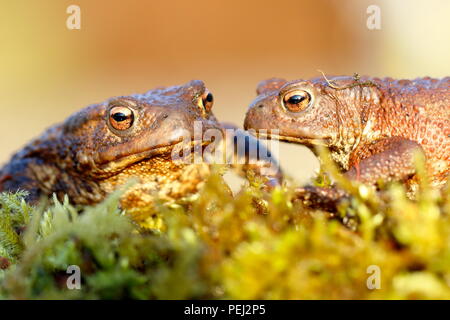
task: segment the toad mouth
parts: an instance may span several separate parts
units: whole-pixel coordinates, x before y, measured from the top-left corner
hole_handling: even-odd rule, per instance
[[[175,148],[180,152],[184,150],[190,150],[191,154],[200,146],[203,152],[205,147],[212,143],[214,141],[193,141],[183,144],[183,138],[167,145],[156,147],[137,153],[123,156],[115,160],[110,161],[104,164],[96,165],[92,172],[99,177],[109,177],[138,162],[150,160],[155,157],[160,155],[171,154]],[[180,156],[177,160],[183,161],[184,157]]]
[[[260,139],[271,140],[276,140],[283,141],[291,143],[296,143],[306,145],[310,145],[314,146],[318,145],[323,146],[327,146],[324,139],[312,138],[301,138],[282,135],[269,133],[270,132],[262,132],[256,131],[256,133],[254,132],[249,132],[254,135],[258,138]]]

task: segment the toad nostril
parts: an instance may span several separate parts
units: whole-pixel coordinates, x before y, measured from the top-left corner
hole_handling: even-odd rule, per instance
[[[261,104],[256,107],[258,108],[263,108],[263,104]]]

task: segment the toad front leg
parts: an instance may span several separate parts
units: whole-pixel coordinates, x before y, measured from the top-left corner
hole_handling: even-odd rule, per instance
[[[387,182],[396,181],[405,181],[413,177],[416,171],[414,158],[417,153],[424,153],[422,148],[417,142],[399,137],[383,138],[370,144],[363,145],[355,150],[350,157],[350,169],[344,173],[344,177],[350,180],[355,180],[367,184],[375,185],[379,181]],[[296,198],[311,207],[327,210],[335,210],[337,205],[340,201],[349,196],[346,192],[335,187],[329,188],[310,186],[297,188],[296,193]]]

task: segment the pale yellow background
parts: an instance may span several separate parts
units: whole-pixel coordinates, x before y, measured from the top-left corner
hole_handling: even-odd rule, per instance
[[[0,0],[0,163],[4,163],[12,153],[48,126],[64,119],[71,113],[87,105],[114,96],[146,91],[156,86],[180,84],[192,79],[203,79],[216,98],[215,113],[221,119],[241,125],[247,106],[255,96],[255,85],[266,77],[306,78],[318,75],[317,68],[329,74],[351,74],[355,72],[376,76],[409,77],[428,76],[441,77],[450,75],[449,56],[450,0],[398,0],[374,1],[319,0],[309,1],[279,0],[275,1],[197,0],[183,1],[51,0]],[[281,161],[287,171],[301,181],[308,177],[317,164],[311,153],[302,147],[290,145],[281,147]],[[67,30],[66,25],[66,9],[71,3],[81,6],[81,30]],[[371,31],[366,28],[366,9],[372,3],[381,7],[381,30]]]

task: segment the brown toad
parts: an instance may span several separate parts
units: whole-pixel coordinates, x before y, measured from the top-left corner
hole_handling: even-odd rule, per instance
[[[249,107],[244,124],[244,129],[279,129],[278,138],[288,141],[305,145],[315,151],[314,145],[323,145],[329,149],[332,157],[344,172],[345,177],[373,185],[378,181],[407,181],[412,190],[417,185],[415,178],[416,168],[413,159],[416,150],[422,151],[426,157],[427,168],[433,185],[439,187],[444,185],[448,178],[450,165],[450,78],[434,79],[428,77],[411,80],[395,80],[391,78],[347,77],[334,77],[329,80],[325,76],[307,80],[288,81],[283,79],[272,79],[261,82],[257,90],[258,96]],[[343,194],[333,189],[308,187],[299,189],[299,196],[316,199],[318,205],[330,206]]]
[[[0,170],[0,190],[11,191],[22,189],[29,192],[28,200],[33,203],[43,196],[48,196],[55,192],[60,199],[66,193],[74,204],[97,204],[118,187],[123,185],[133,177],[137,178],[137,183],[128,190],[120,200],[123,208],[135,208],[144,207],[152,204],[156,195],[163,200],[175,200],[195,194],[210,173],[210,164],[203,161],[196,163],[190,161],[199,147],[201,152],[213,141],[203,141],[203,133],[212,130],[223,132],[225,127],[212,114],[213,97],[202,81],[195,80],[183,85],[157,89],[141,94],[112,98],[102,103],[89,106],[74,114],[61,124],[53,126],[14,155],[10,161]],[[273,159],[263,158],[251,164],[248,160],[249,142],[250,136],[241,130],[225,137],[230,140],[245,136],[248,148],[239,154],[246,159],[245,169],[259,170],[268,164],[265,160],[272,161],[269,166],[274,168],[272,179],[280,179],[280,172],[273,166]],[[200,124],[200,137],[195,131],[195,123]],[[260,145],[256,140],[252,140],[254,147]]]

